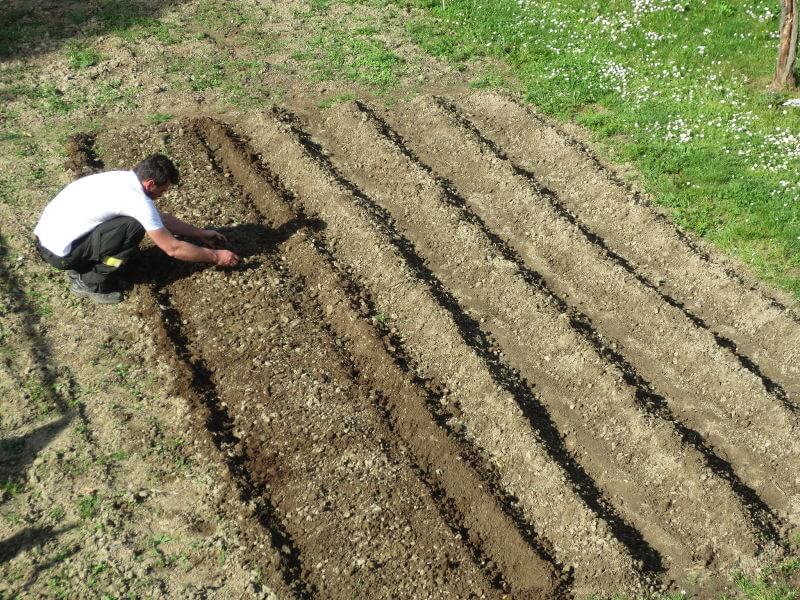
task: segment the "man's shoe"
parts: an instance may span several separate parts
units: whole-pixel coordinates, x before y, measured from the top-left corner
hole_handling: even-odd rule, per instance
[[[66,271],[66,273],[67,277],[70,282],[74,281],[77,279],[79,279],[80,275],[77,271],[71,269]]]
[[[72,280],[70,291],[79,297],[87,298],[98,304],[115,304],[120,302],[124,299],[122,293],[118,291],[106,292],[101,292],[92,290],[86,286],[79,276]]]

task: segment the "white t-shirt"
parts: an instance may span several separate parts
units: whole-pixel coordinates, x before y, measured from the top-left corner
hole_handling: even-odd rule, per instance
[[[150,198],[145,192],[134,171],[111,171],[84,177],[73,182],[64,188],[46,207],[34,231],[41,245],[55,254],[62,257],[68,254],[74,241],[104,222],[119,216],[129,216],[140,222],[146,231],[153,231],[164,227],[158,211]]]

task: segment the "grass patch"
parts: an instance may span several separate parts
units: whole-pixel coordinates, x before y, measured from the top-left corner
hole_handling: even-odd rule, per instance
[[[29,401],[30,406],[40,415],[45,415],[50,413],[56,406],[57,393],[54,386],[41,381],[36,377],[31,376],[23,383],[23,395],[25,399]]]
[[[357,99],[357,95],[352,93],[343,93],[341,94],[335,95],[325,99],[319,103],[319,108],[324,109],[330,108],[334,106],[339,104],[348,102]]]
[[[265,66],[262,60],[202,58],[193,60],[185,59],[174,60],[167,68],[167,72],[171,74],[177,87],[199,92],[216,89],[227,103],[240,107],[254,106],[261,102],[274,91],[263,88],[260,75]]]
[[[734,600],[738,598],[745,598],[749,600],[797,600],[800,596],[800,590],[790,580],[791,576],[800,570],[800,560],[795,558],[785,562],[775,568],[765,570],[760,576],[751,578],[739,573],[734,575],[734,582],[740,593],[735,596],[726,596],[722,600]]]
[[[67,113],[71,111],[73,107],[73,103],[65,96],[64,92],[51,83],[45,83],[32,89],[32,97],[39,101],[45,113],[50,115]]]
[[[106,31],[117,36],[126,41],[133,42],[148,38],[153,38],[163,44],[173,44],[179,42],[182,38],[177,28],[154,17],[149,9],[142,5],[134,2],[123,0],[101,0],[98,7],[93,11],[94,16],[103,24]]]
[[[77,70],[84,69],[98,64],[101,60],[101,55],[93,48],[88,46],[77,44],[71,44],[67,51],[67,56],[70,68]]]
[[[125,460],[128,458],[128,454],[123,451],[117,451],[107,455],[98,457],[96,460],[96,464],[105,465],[112,465],[112,466]]]
[[[425,51],[456,64],[484,57],[502,60],[521,86],[526,99],[551,116],[575,120],[592,131],[610,159],[634,163],[643,176],[643,184],[657,202],[671,209],[679,225],[697,232],[752,265],[763,277],[800,296],[800,110],[781,106],[786,96],[765,91],[773,73],[777,46],[778,10],[765,0],[736,3],[714,0],[696,4],[656,1],[644,3],[615,2],[587,4],[576,0],[548,3],[529,0],[498,0],[494,2],[411,0],[425,12],[407,25],[409,34]],[[478,78],[476,87],[502,86],[502,81]]]
[[[52,576],[48,580],[48,587],[51,595],[58,600],[66,600],[72,597],[73,591],[69,578],[67,574],[60,574]]]
[[[47,515],[50,520],[56,523],[61,522],[64,518],[66,516],[66,512],[64,508],[60,506],[56,506],[51,509]]]
[[[16,481],[10,480],[7,480],[0,482],[0,497],[13,497],[17,495],[21,492],[23,488],[22,484]]]
[[[0,173],[0,204],[4,204],[8,206],[15,206],[19,205],[21,190],[17,179],[7,174]]]
[[[92,494],[81,497],[77,504],[78,514],[82,520],[88,520],[93,518],[96,516],[99,509],[100,500],[96,494]]]
[[[311,10],[317,12],[321,13],[325,13],[330,9],[331,0],[310,0],[310,6]]]
[[[484,73],[470,81],[469,86],[474,89],[495,89],[504,87],[506,83],[504,78],[500,75],[496,73]]]
[[[57,38],[63,36],[63,25],[56,23],[48,23],[31,8],[3,7],[0,11],[0,57],[8,57],[23,49],[33,46],[46,37]]]
[[[330,36],[317,36],[310,41],[311,47],[319,50],[319,58],[313,63],[313,69],[320,80],[342,79],[381,90],[385,90],[397,84],[400,71],[403,67],[403,60],[384,46],[380,41],[366,37],[351,37],[341,34]]]
[[[351,30],[329,25],[323,20],[313,20],[311,25],[320,32],[307,40],[303,47],[294,51],[291,56],[293,60],[307,64],[313,78],[320,81],[341,80],[359,84],[381,93],[395,86],[406,69],[404,60],[388,48],[378,36],[379,31],[373,26],[357,27]]]
[[[48,296],[36,290],[29,290],[26,295],[28,304],[30,305],[35,315],[42,318],[50,318],[53,314],[53,310],[50,304]],[[39,181],[38,177],[35,181]]]
[[[134,97],[137,91],[133,88],[124,89],[122,86],[123,82],[122,78],[113,77],[98,82],[95,87],[93,95],[90,96],[87,101],[91,106],[97,108],[118,105],[128,108],[132,108],[135,104]]]
[[[174,118],[174,115],[167,113],[155,113],[148,116],[148,119],[151,123],[158,124],[166,123]]]

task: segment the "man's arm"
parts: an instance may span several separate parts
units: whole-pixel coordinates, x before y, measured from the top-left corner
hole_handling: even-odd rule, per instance
[[[194,238],[208,243],[213,246],[220,243],[227,244],[226,237],[214,230],[208,229],[201,229],[183,221],[166,212],[159,211],[162,222],[167,230],[174,235]]]
[[[148,235],[159,248],[171,257],[188,262],[202,262],[225,266],[235,266],[238,262],[238,255],[228,250],[217,250],[201,247],[175,238],[167,227],[147,232]]]

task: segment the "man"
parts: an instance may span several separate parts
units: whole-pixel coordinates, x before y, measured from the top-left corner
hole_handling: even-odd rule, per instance
[[[153,202],[179,181],[179,174],[173,163],[165,155],[155,154],[142,161],[131,171],[111,171],[88,176],[70,183],[47,205],[34,230],[37,248],[42,257],[55,268],[68,271],[73,294],[104,304],[114,304],[123,300],[116,277],[138,252],[138,246],[146,233],[158,247],[171,257],[184,261],[209,263],[228,267],[238,264],[239,256],[228,250],[215,248],[228,240],[216,230],[197,228],[157,209]],[[208,248],[177,239],[174,235],[191,238],[214,248]]]

